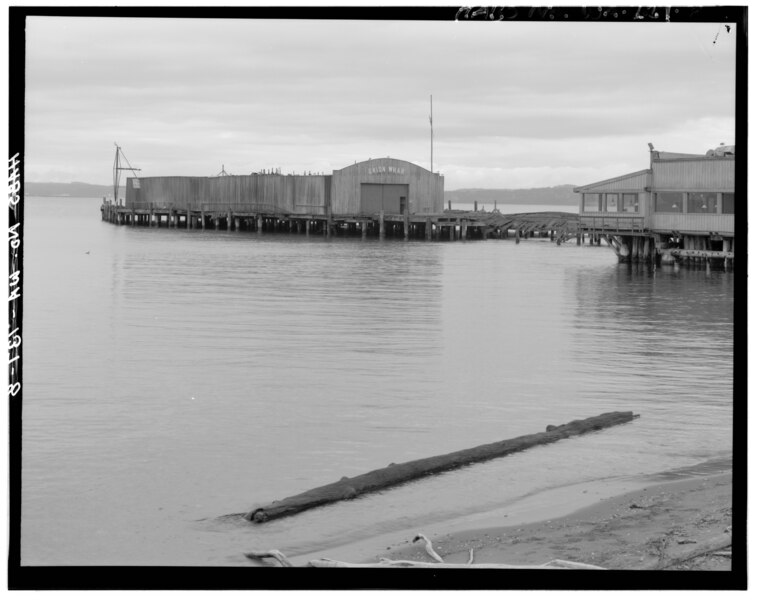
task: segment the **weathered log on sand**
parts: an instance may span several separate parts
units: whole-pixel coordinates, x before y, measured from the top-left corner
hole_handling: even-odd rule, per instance
[[[549,426],[546,432],[527,435],[438,456],[391,465],[351,478],[344,477],[339,481],[310,490],[261,507],[255,508],[245,515],[246,520],[261,522],[294,514],[322,505],[354,498],[359,495],[389,487],[436,473],[503,456],[535,446],[554,442],[559,440],[631,421],[636,416],[629,412],[612,412],[581,420],[575,420],[560,426]]]

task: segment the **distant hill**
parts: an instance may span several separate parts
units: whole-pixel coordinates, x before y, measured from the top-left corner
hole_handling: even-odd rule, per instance
[[[470,203],[477,202],[492,205],[495,201],[499,204],[533,204],[566,205],[576,206],[579,196],[573,192],[575,186],[566,184],[552,187],[516,189],[465,189],[444,191],[445,204],[449,201],[456,203]]]
[[[77,197],[106,197],[112,194],[112,186],[99,185],[80,182],[63,183],[45,182],[25,182],[24,186],[25,195],[32,196],[47,196],[62,197],[66,196]],[[124,196],[125,192],[123,187],[119,188],[120,197]]]
[[[552,187],[515,189],[464,189],[444,191],[445,204],[449,201],[456,203],[470,203],[477,202],[492,205],[496,200],[498,204],[533,204],[568,205],[575,206],[577,202],[577,195],[573,191],[574,185],[561,185]],[[30,196],[81,197],[106,197],[112,194],[112,187],[103,185],[90,184],[81,182],[63,183],[39,182],[25,182],[25,193]],[[124,197],[125,192],[122,186],[119,191],[120,197]]]

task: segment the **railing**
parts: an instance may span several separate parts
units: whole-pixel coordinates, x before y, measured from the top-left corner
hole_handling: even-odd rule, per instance
[[[121,208],[128,210],[151,210],[184,212],[189,211],[196,212],[219,213],[226,213],[230,212],[236,214],[243,213],[266,214],[292,214],[291,210],[269,203],[197,203],[187,204],[172,202],[129,202],[127,206]]]
[[[191,206],[189,210],[213,213],[226,213],[230,212],[234,213],[277,214],[291,214],[291,210],[269,203],[227,203],[223,204],[215,203],[205,203]]]
[[[609,215],[611,214],[598,216],[596,215],[582,215],[580,217],[580,224],[582,229],[587,229],[602,232],[614,232],[618,233],[625,232],[644,232],[644,216]]]

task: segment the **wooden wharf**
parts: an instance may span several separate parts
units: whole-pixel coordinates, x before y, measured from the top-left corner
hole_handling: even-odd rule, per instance
[[[558,244],[578,235],[578,214],[563,212],[541,212],[506,214],[499,212],[448,210],[438,213],[382,213],[368,215],[316,214],[294,214],[273,205],[253,204],[203,205],[190,208],[177,208],[169,204],[143,203],[127,207],[104,200],[101,209],[101,220],[120,225],[197,230],[276,232],[299,234],[318,234],[327,236],[397,237],[407,239],[445,240],[500,239],[514,238],[516,242],[529,237],[547,237]]]

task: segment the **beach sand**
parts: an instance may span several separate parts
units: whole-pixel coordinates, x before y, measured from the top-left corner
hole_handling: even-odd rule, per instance
[[[432,541],[435,550],[446,563],[466,563],[473,548],[475,563],[503,563],[513,565],[538,565],[556,559],[586,563],[610,569],[631,570],[658,570],[660,556],[675,557],[723,533],[731,526],[732,492],[732,474],[729,461],[718,461],[680,470],[661,473],[644,478],[588,482],[529,495],[496,511],[463,517],[421,528],[388,534],[337,548],[292,558],[296,565],[317,558],[327,558],[355,563],[376,563],[382,558],[434,562],[425,551],[423,542],[412,542],[417,533],[422,533]],[[717,554],[711,553],[676,564],[664,566],[664,570],[731,570],[731,561],[728,547]]]
[[[556,558],[585,563],[612,569],[654,569],[658,567],[661,550],[667,556],[674,556],[725,532],[731,525],[732,490],[730,474],[719,474],[652,485],[599,502],[563,517],[512,526],[491,525],[481,528],[430,536],[437,553],[448,563],[466,563],[469,557],[469,550],[473,549],[475,563],[542,564]],[[666,568],[700,570],[731,570],[731,560],[728,556],[707,554]],[[423,542],[414,543],[410,540],[380,555],[392,559],[432,561],[423,549]]]

